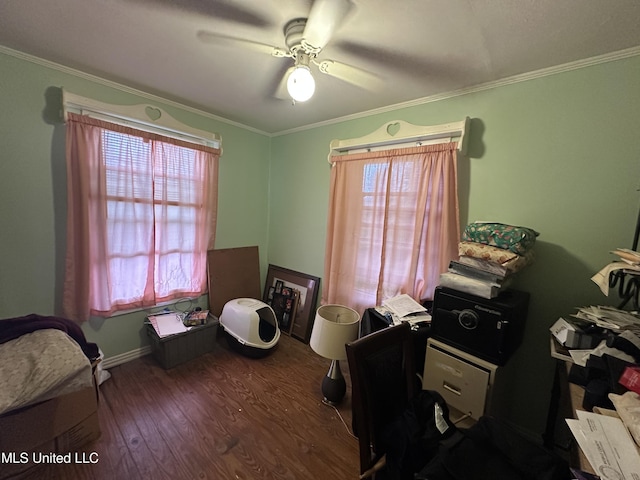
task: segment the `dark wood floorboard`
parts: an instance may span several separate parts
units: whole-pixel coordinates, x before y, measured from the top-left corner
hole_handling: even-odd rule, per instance
[[[328,368],[328,361],[316,355],[309,346],[283,334],[278,346],[269,356],[259,359],[245,357],[231,349],[222,335],[218,337],[214,351],[170,370],[163,370],[150,355],[110,369],[112,377],[101,386],[99,412],[102,436],[83,450],[87,453],[96,452],[100,458],[97,464],[42,465],[32,468],[22,479],[155,479],[287,480],[302,479],[358,479],[358,443],[351,433],[351,414],[350,391],[338,409],[346,425],[334,409],[321,403],[320,383]],[[349,386],[348,369],[345,361],[342,368]]]

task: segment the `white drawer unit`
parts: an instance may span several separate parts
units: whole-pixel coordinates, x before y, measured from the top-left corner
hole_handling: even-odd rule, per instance
[[[454,421],[461,417],[467,416],[475,420],[487,413],[494,413],[492,407],[492,399],[498,375],[499,367],[437,340],[428,339],[423,376],[423,389],[436,391],[442,395],[450,410],[450,418]]]

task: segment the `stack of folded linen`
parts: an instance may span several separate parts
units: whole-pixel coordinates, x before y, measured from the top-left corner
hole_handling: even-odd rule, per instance
[[[495,298],[509,284],[513,274],[521,270],[533,261],[534,254],[533,250],[538,232],[530,228],[513,226],[500,223],[475,222],[468,225],[465,229],[458,249],[459,259],[450,262],[449,271],[440,275],[440,285],[479,296],[483,298]]]

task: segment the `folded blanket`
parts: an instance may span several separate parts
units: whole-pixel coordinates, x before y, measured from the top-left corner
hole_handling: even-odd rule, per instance
[[[463,232],[462,241],[474,242],[496,247],[501,249],[508,250],[519,255],[523,255],[529,251],[534,245],[537,237],[539,233],[532,229],[525,227],[521,227],[497,223],[493,223],[476,222],[468,225]]]
[[[93,361],[99,357],[98,346],[94,343],[87,342],[84,334],[80,326],[76,323],[72,321],[61,317],[49,316],[43,316],[35,314],[31,314],[26,316],[0,320],[0,344],[4,343],[40,329],[55,329],[62,330],[78,343],[89,360]]]
[[[460,242],[458,246],[458,252],[460,256],[460,262],[464,263],[499,274],[515,273],[533,262],[534,258],[534,251],[530,250],[523,255],[519,255],[507,250],[479,243],[471,242]],[[478,261],[471,261],[474,259]]]

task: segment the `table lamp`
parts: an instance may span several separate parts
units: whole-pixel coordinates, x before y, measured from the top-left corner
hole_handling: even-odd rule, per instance
[[[329,370],[322,382],[322,393],[324,397],[324,402],[334,405],[340,402],[346,393],[346,383],[341,371],[339,361],[347,359],[345,344],[353,341],[358,338],[360,315],[354,310],[346,306],[332,304],[319,307],[316,314],[310,341],[311,348],[322,357],[332,360]]]

